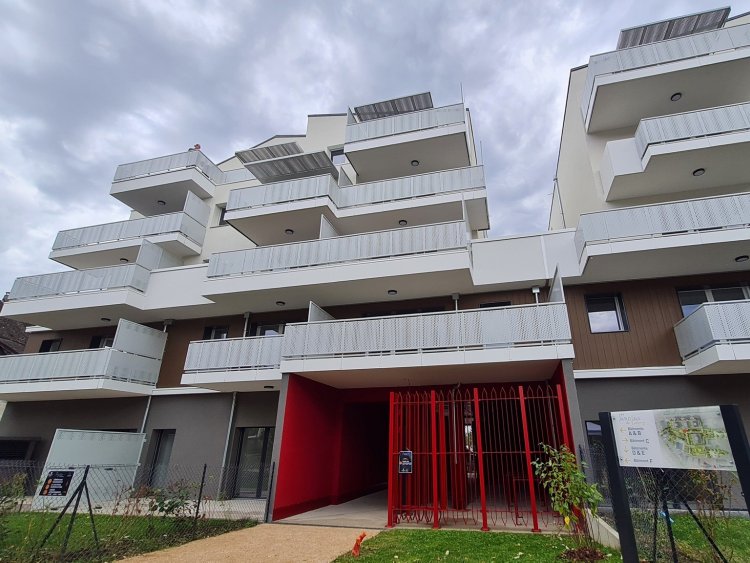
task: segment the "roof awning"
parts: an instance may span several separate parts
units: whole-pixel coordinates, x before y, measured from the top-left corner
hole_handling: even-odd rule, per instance
[[[680,17],[621,30],[618,41],[617,50],[623,49],[689,35],[721,28],[724,24],[730,12],[730,8],[723,8]]]
[[[261,161],[303,153],[301,147],[295,142],[280,144],[238,151],[235,154],[241,162],[246,163]]]
[[[299,178],[330,174],[338,180],[338,171],[325,151],[311,153],[297,154],[261,161],[255,161],[245,162],[245,167],[262,183],[279,182]],[[242,159],[238,152],[237,156]]]
[[[360,122],[406,113],[433,108],[433,104],[430,91],[424,93],[402,97],[360,106],[354,108],[354,112]]]

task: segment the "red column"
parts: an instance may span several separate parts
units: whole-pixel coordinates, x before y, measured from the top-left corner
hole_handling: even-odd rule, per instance
[[[394,463],[394,420],[395,410],[394,406],[395,398],[395,394],[392,390],[389,395],[389,434],[388,457],[388,510],[386,527],[390,528],[393,527],[394,500],[396,480],[395,472],[396,470],[396,463]]]
[[[447,475],[448,473],[447,468],[446,439],[445,416],[445,402],[439,401],[437,405],[439,424],[439,433],[438,437],[440,469],[440,506],[441,510],[446,510],[448,505],[447,496],[448,498]]]
[[[533,524],[532,532],[541,532],[538,523],[538,517],[536,499],[536,493],[534,484],[533,471],[531,463],[531,451],[530,444],[524,392],[523,387],[519,386],[518,388],[521,414],[527,471],[529,486],[529,492]]]
[[[436,422],[437,418],[436,405],[436,392],[432,389],[430,398],[431,406],[431,426],[432,454],[432,484],[433,506],[433,528],[439,528],[439,508],[438,485],[438,472],[437,449],[437,433]]]
[[[479,472],[479,479],[482,517],[482,531],[489,531],[487,517],[485,479],[482,443],[482,433],[480,419],[479,395],[478,388],[474,388],[473,393],[476,431],[477,451],[477,461]]]

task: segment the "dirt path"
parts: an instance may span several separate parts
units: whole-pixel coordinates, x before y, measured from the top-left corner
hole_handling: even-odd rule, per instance
[[[352,548],[357,537],[363,530],[369,538],[375,535],[381,530],[364,530],[349,528],[272,524],[262,524],[255,527],[188,543],[184,545],[127,559],[131,563],[170,562],[174,561],[204,563],[239,561],[313,562],[327,563]]]

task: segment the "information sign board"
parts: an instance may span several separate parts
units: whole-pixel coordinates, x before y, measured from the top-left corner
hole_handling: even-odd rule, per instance
[[[45,480],[39,492],[39,496],[66,496],[73,478],[74,472],[73,470],[56,470],[54,471],[49,471]]]

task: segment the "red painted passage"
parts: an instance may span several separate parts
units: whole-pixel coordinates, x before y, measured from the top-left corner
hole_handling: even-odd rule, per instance
[[[531,460],[544,458],[539,444],[545,443],[557,448],[564,443],[570,447],[568,418],[561,384],[541,384],[521,386],[508,385],[454,390],[422,390],[390,393],[390,404],[388,526],[404,522],[423,523],[437,527],[450,524],[477,525],[483,529],[493,527],[520,527],[537,531],[551,524],[554,517],[548,498],[533,474]],[[398,453],[404,450],[413,451],[413,469],[411,474],[398,474]]]

